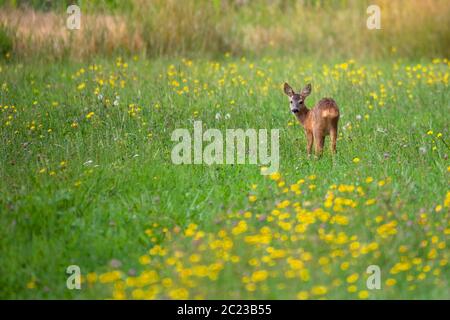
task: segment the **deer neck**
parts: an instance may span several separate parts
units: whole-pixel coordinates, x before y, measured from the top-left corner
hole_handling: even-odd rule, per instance
[[[296,117],[300,123],[304,126],[305,126],[305,123],[309,115],[310,111],[305,105],[304,107],[300,108],[298,113],[295,114]]]

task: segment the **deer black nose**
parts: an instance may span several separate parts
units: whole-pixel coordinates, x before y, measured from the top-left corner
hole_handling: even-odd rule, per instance
[[[298,113],[300,111],[297,109],[292,109],[291,111],[294,113]]]

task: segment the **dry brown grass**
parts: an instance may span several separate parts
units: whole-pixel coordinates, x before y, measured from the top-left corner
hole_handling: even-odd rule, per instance
[[[382,30],[367,30],[366,25],[368,1],[347,0],[347,7],[320,5],[309,6],[296,1],[286,5],[279,1],[236,2],[232,0],[220,2],[219,7],[210,1],[206,2],[191,0],[133,0],[134,10],[123,14],[82,13],[82,29],[77,31],[66,30],[65,15],[59,15],[52,12],[38,12],[31,10],[4,9],[0,13],[0,25],[5,25],[13,40],[13,54],[20,58],[41,55],[52,58],[67,57],[79,59],[96,55],[111,55],[119,52],[145,54],[153,56],[172,55],[220,54],[227,50],[237,54],[257,54],[276,51],[285,54],[313,54],[318,56],[381,57],[391,53],[393,47],[399,55],[410,57],[450,56],[450,33],[448,21],[450,6],[449,0],[377,0],[382,9]]]
[[[124,17],[99,14],[100,15],[82,15],[83,22],[81,30],[67,30],[65,17],[51,12],[39,12],[31,10],[1,10],[0,15],[0,23],[10,32],[13,39],[13,51],[21,57],[32,57],[38,54],[46,55],[50,58],[58,58],[66,56],[73,58],[84,58],[97,54],[108,54],[120,50],[135,52],[144,49],[144,42],[138,30],[131,30]]]

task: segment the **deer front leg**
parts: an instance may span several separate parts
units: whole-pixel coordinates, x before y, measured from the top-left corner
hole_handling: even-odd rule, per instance
[[[325,137],[323,133],[318,130],[317,130],[313,133],[315,144],[315,153],[318,157],[322,155],[324,144]]]
[[[307,140],[307,152],[308,158],[311,155],[313,143],[314,142],[314,138],[313,133],[309,131],[305,131],[306,136]]]

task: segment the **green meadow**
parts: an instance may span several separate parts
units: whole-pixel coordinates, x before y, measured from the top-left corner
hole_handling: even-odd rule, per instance
[[[159,34],[151,37],[146,48],[106,52],[107,44],[73,56],[44,51],[54,47],[41,48],[34,53],[6,28],[0,35],[2,45],[0,67],[0,299],[436,299],[448,299],[450,213],[449,112],[450,97],[448,48],[442,43],[410,52],[406,40],[390,35],[389,46],[366,56],[362,47],[352,43],[346,52],[313,54],[318,42],[308,47],[308,54],[292,54],[289,49],[253,51],[245,47],[227,46],[194,53],[198,38],[187,38],[192,47],[179,47]],[[184,128],[193,134],[195,121],[202,121],[203,131],[216,128],[225,135],[226,129],[279,129],[279,171],[268,175],[264,164],[174,164],[170,155],[177,142],[170,139],[174,130]],[[298,91],[310,82],[313,89],[305,104],[311,109],[322,97],[332,97],[341,109],[336,155],[331,155],[328,136],[322,157],[307,157],[304,131],[290,111],[288,98],[283,93],[284,81]],[[67,288],[67,267],[77,265],[81,272],[81,290]],[[282,16],[282,6],[275,6],[253,22],[255,28]],[[368,267],[376,265],[381,270],[377,281],[373,282]],[[307,5],[306,15],[313,16],[321,7]],[[243,8],[235,14],[245,17],[253,7]],[[343,9],[338,14],[353,16],[356,11]],[[9,3],[11,18],[19,10]],[[435,26],[447,40],[448,31]],[[379,281],[379,290],[367,285]],[[187,0],[195,9],[202,4]],[[374,50],[382,44],[366,44]],[[171,56],[169,44],[177,51]]]
[[[172,279],[172,285],[158,291],[154,298],[165,298],[178,286],[205,298],[218,297],[295,298],[299,292],[309,292],[317,284],[323,284],[334,298],[355,298],[365,285],[366,266],[380,264],[384,280],[395,279],[396,285],[369,293],[373,298],[447,298],[448,191],[448,61],[437,60],[414,64],[396,61],[371,63],[348,61],[332,64],[276,58],[250,60],[224,57],[217,61],[176,59],[152,61],[141,59],[96,60],[94,64],[66,63],[41,66],[12,63],[2,65],[2,172],[1,198],[2,296],[8,298],[108,298],[109,278],[100,281],[101,276],[120,268],[121,276],[110,281],[127,281],[124,277],[161,269],[166,257],[149,255],[148,251],[157,244],[173,254],[186,245],[182,252],[223,264],[216,287],[206,283],[211,278],[199,276],[194,286],[183,285],[177,270],[157,277]],[[259,165],[173,165],[170,153],[177,142],[171,141],[172,130],[185,127],[192,133],[195,120],[201,120],[204,128],[216,128],[222,131],[232,128],[280,129],[280,178],[262,175]],[[333,96],[341,110],[337,156],[332,157],[327,147],[322,159],[307,158],[305,148],[306,142],[302,129],[290,112],[281,85],[286,80],[299,89],[306,82],[313,82],[313,91],[306,103],[310,107],[323,96]],[[227,232],[237,251],[228,255],[240,257],[239,265],[193,245],[184,233],[194,223],[203,232],[206,247],[219,231]],[[296,240],[275,238],[266,244],[255,244],[263,251],[272,246],[287,253],[274,264],[252,266],[248,261],[262,258],[243,237],[257,233],[264,225],[280,236],[298,236]],[[289,269],[288,257],[301,255],[310,251],[312,260],[298,259],[316,280],[292,282],[285,274]],[[82,290],[67,290],[65,268],[77,264],[92,282],[84,282]],[[255,291],[247,290],[242,278],[260,269],[279,273],[256,284]],[[354,257],[350,245],[354,243],[378,243],[378,249]],[[347,241],[338,245],[320,239],[320,232],[347,235]],[[274,209],[287,199],[291,204],[279,210],[290,215],[284,219],[269,221]],[[356,293],[349,292],[345,277],[355,273],[360,276]],[[325,203],[330,191],[350,206]],[[234,235],[231,230],[243,219],[249,225],[244,233]],[[407,270],[390,275],[391,268],[400,262],[409,264]],[[378,227],[394,222],[394,233],[384,236]],[[331,216],[323,221],[316,216],[319,207]],[[330,222],[335,215],[346,217],[342,225]],[[307,225],[305,232],[295,232],[295,225]],[[277,222],[288,222],[293,226],[284,230]],[[275,288],[290,282],[289,291]],[[192,268],[196,263],[187,261],[182,268]],[[299,218],[303,214],[312,218],[308,223]],[[334,279],[342,279],[342,284],[333,288]],[[321,270],[318,260],[329,260]],[[340,270],[343,262],[351,264],[346,270]],[[243,218],[243,212],[250,212],[253,217]],[[343,256],[332,256],[338,248]],[[231,285],[232,291],[221,289]]]

